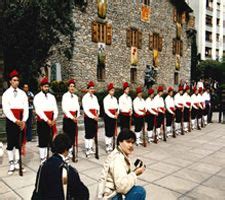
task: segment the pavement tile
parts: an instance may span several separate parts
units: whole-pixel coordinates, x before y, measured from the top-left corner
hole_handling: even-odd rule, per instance
[[[202,183],[202,185],[213,188],[218,190],[222,190],[225,191],[225,178],[220,176],[214,176],[212,177],[206,181]]]
[[[183,179],[191,181],[199,184],[203,181],[210,177],[212,175],[210,174],[209,174],[201,172],[186,168],[183,169],[177,172],[173,173],[173,176],[179,177]]]
[[[152,169],[162,172],[169,174],[176,171],[180,169],[180,168],[181,167],[170,164],[160,162],[155,164],[154,164],[150,166],[150,169]]]
[[[224,177],[225,179],[225,168],[224,168],[216,175]]]
[[[155,182],[155,184],[159,185],[166,188],[170,189],[179,193],[183,194],[189,191],[198,185],[196,183],[173,176],[168,176]]]
[[[161,172],[150,169],[146,169],[144,173],[144,174],[139,177],[140,179],[148,182],[152,182],[166,176],[166,173]]]
[[[0,195],[2,196],[0,196],[2,200],[22,200],[22,198],[15,193],[16,192],[11,191],[3,194]]]
[[[188,168],[198,171],[211,174],[215,174],[222,169],[221,167],[205,163],[197,162],[199,163],[196,163],[192,165],[189,167]]]
[[[195,188],[191,191],[186,194],[187,195],[191,197],[193,197],[200,200],[224,200],[225,195],[225,191],[223,191],[212,188],[204,186],[200,186],[202,185],[199,186]]]
[[[32,194],[34,190],[34,186],[32,185],[30,186],[24,187],[17,190],[18,194],[23,197],[23,200],[30,200],[32,196]]]
[[[183,167],[185,167],[193,163],[191,162],[193,161],[190,161],[178,158],[166,158],[168,159],[164,159],[163,162],[165,163],[172,164],[176,166]]]
[[[0,182],[0,195],[4,193],[8,193],[7,192],[11,191],[11,188],[6,185],[6,184],[1,181]]]

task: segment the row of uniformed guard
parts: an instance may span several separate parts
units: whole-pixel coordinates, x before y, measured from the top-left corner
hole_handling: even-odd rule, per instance
[[[114,96],[115,89],[113,83],[107,85],[108,94],[103,101],[104,110],[105,134],[106,152],[113,151],[117,129],[117,121],[119,116],[121,129],[126,128],[130,129],[133,116],[134,120],[135,131],[137,139],[136,144],[138,145],[142,144],[141,137],[146,146],[145,137],[145,122],[147,122],[147,139],[149,143],[161,139],[161,127],[163,127],[164,139],[172,134],[172,130],[176,131],[174,135],[186,132],[190,129],[200,128],[200,119],[207,125],[207,115],[210,104],[210,98],[208,89],[204,92],[202,88],[193,88],[193,93],[190,97],[190,89],[188,85],[184,88],[180,87],[177,93],[173,98],[174,91],[172,87],[168,87],[168,94],[164,101],[162,96],[164,92],[163,87],[159,85],[156,96],[152,87],[148,91],[149,95],[145,101],[142,96],[142,87],[137,87],[136,92],[137,96],[133,101],[129,95],[130,86],[126,81],[123,85],[123,93],[119,98],[119,102]],[[26,94],[18,88],[19,84],[19,74],[14,70],[10,75],[10,82],[11,86],[4,92],[2,99],[3,111],[6,117],[7,146],[9,162],[9,168],[8,173],[12,174],[15,169],[18,169],[21,159],[22,147],[25,142],[21,137],[25,131],[25,123],[28,117],[28,100]],[[43,78],[40,83],[41,91],[35,95],[33,102],[37,116],[37,129],[39,149],[41,162],[45,161],[48,156],[49,149],[52,139],[57,132],[56,125],[56,120],[58,116],[58,110],[55,97],[49,93],[49,83],[47,78]],[[82,105],[84,113],[85,137],[85,152],[87,156],[95,153],[97,158],[98,148],[94,149],[94,141],[97,148],[97,137],[100,108],[97,97],[94,94],[94,82],[90,81],[87,86],[87,92],[82,99]],[[78,129],[77,122],[80,115],[80,107],[78,97],[75,93],[75,81],[71,79],[68,83],[68,91],[62,96],[62,109],[64,113],[63,124],[63,132],[69,136],[74,145],[70,150],[70,157],[74,160],[77,155],[78,139]],[[140,136],[143,132],[143,137]]]

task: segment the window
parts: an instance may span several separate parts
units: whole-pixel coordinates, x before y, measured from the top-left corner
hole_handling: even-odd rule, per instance
[[[205,50],[205,56],[207,57],[211,57],[212,55],[212,49],[208,47],[206,47]]]
[[[149,38],[149,49],[151,50],[155,50],[162,51],[163,40],[162,36],[158,33],[150,33]]]
[[[212,33],[208,31],[206,31],[206,41],[212,42]]]
[[[206,24],[210,26],[212,26],[212,17],[208,15],[206,15]]]
[[[97,79],[100,83],[101,82],[105,80],[105,65],[103,64],[98,64],[97,67]]]
[[[216,34],[216,41],[219,42],[220,36],[219,34]]]
[[[217,26],[221,25],[220,24],[220,20],[221,19],[217,18]]]
[[[173,21],[176,23],[184,24],[186,21],[186,12],[181,12],[179,11],[175,8],[174,7],[173,14]]]
[[[111,45],[112,41],[112,25],[107,23],[99,23],[95,21],[93,22],[92,23],[92,41],[97,43],[100,42],[105,43],[107,45]]]
[[[148,6],[150,6],[150,0],[142,0],[142,3]]]
[[[183,54],[183,41],[179,39],[174,38],[173,41],[173,53],[174,55],[178,55],[182,56]]]
[[[213,0],[207,0],[206,3],[206,8],[211,11],[213,10]]]
[[[137,69],[135,68],[131,68],[130,71],[130,79],[131,83],[136,83],[137,79]]]
[[[174,75],[174,85],[178,85],[179,81],[179,76],[178,72],[175,72]]]
[[[142,32],[138,29],[131,27],[133,28],[127,28],[127,32],[126,37],[127,47],[137,47],[139,49],[143,48],[142,47]]]

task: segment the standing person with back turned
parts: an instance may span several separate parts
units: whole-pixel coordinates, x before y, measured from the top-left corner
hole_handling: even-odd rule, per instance
[[[84,112],[84,116],[85,136],[85,149],[86,149],[85,153],[87,157],[91,154],[95,154],[93,146],[95,136],[96,137],[97,137],[98,125],[99,116],[100,112],[100,108],[97,97],[94,94],[94,87],[95,85],[93,81],[90,81],[87,86],[87,88],[88,92],[83,96],[82,100],[82,104]]]
[[[117,100],[114,96],[115,90],[113,83],[109,83],[107,87],[108,93],[108,95],[104,98],[103,103],[105,115],[104,114],[105,130],[105,134],[106,152],[108,153],[112,151],[113,149],[113,137],[115,137],[115,133],[117,128],[118,108],[118,104]]]
[[[25,128],[25,124],[28,118],[28,99],[25,93],[25,92],[18,88],[19,84],[19,76],[18,72],[14,70],[9,74],[10,86],[3,94],[2,99],[2,103],[3,111],[6,116],[6,125],[7,145],[7,149],[9,162],[9,166],[8,173],[9,175],[13,174],[14,170],[19,170],[19,166],[20,152],[22,144],[21,138],[25,139],[24,135],[25,136],[22,132]],[[23,136],[20,135],[23,134]]]
[[[43,163],[39,168],[36,179],[35,188],[31,199],[34,200],[89,200],[89,193],[88,189],[81,181],[78,173],[76,169],[72,167],[65,162],[67,155],[68,157],[68,152],[71,147],[71,142],[67,135],[63,134],[59,134],[54,138],[52,146],[53,156]]]
[[[132,152],[134,150],[133,146],[136,140],[135,132],[127,129],[123,129],[119,134],[117,138],[117,146],[114,151],[110,153],[106,160],[104,164],[104,169],[102,170],[101,177],[99,181],[97,197],[96,199],[103,200],[101,199],[123,200],[121,199],[132,200],[146,200],[146,192],[142,186],[136,186],[137,178],[140,175],[145,171],[145,166],[142,161],[136,166],[134,170],[131,169],[131,165],[130,161],[129,156]]]
[[[126,82],[124,83],[123,84],[123,89],[124,93],[119,98],[119,103],[120,121],[120,125],[121,131],[124,128],[130,129],[131,128],[132,114],[132,100],[130,96],[129,95],[130,88],[128,83]]]
[[[37,116],[37,129],[38,139],[40,158],[41,163],[45,161],[47,158],[49,153],[49,149],[51,146],[52,140],[54,136],[56,133],[56,121],[58,114],[58,110],[56,101],[55,97],[51,94],[49,92],[49,83],[47,78],[43,78],[40,83],[41,91],[37,94],[35,95],[34,100],[34,105]]]
[[[75,137],[79,137],[78,136],[78,127],[77,122],[78,124],[78,118],[80,115],[80,107],[78,99],[78,97],[75,93],[75,81],[72,79],[68,81],[68,92],[65,93],[62,98],[62,109],[64,114],[63,123],[63,132],[68,135],[74,147],[75,145]],[[69,151],[69,156],[70,160],[74,155],[73,154],[73,148],[70,148]],[[76,138],[77,141],[78,138]]]

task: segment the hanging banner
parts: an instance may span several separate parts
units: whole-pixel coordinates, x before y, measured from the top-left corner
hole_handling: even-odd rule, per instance
[[[144,4],[142,4],[141,11],[141,21],[145,22],[149,22],[150,20],[150,13],[151,11],[149,6]]]
[[[131,64],[132,66],[136,66],[138,64],[138,60],[137,47],[131,47]]]
[[[158,59],[159,53],[159,51],[154,49],[153,52],[153,65],[154,67],[158,67],[159,63]]]
[[[98,43],[98,64],[105,65],[106,57],[105,48],[105,44],[103,43]]]
[[[180,56],[181,55],[176,54],[176,65],[175,69],[178,70],[180,70],[181,65]]]
[[[107,0],[97,0],[97,4],[98,16],[99,17],[103,19],[107,18],[106,17],[107,11],[107,7],[108,5]]]

